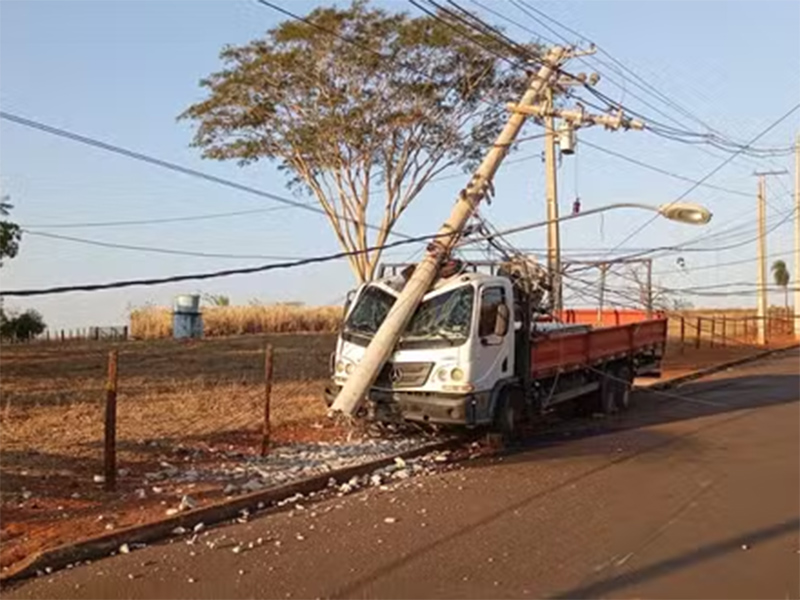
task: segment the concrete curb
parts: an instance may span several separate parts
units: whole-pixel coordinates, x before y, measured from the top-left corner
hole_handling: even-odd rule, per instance
[[[84,540],[35,553],[0,576],[0,586],[4,587],[13,582],[28,578],[48,567],[54,571],[75,563],[107,556],[124,544],[138,544],[155,542],[169,537],[174,529],[180,526],[189,531],[200,522],[210,525],[237,517],[242,510],[266,512],[280,501],[299,493],[304,494],[325,490],[331,478],[343,483],[355,476],[361,476],[391,464],[398,458],[409,459],[432,452],[450,449],[463,443],[463,439],[456,438],[423,446],[381,459],[323,474],[267,490],[260,491],[217,502],[211,505],[191,510],[155,522],[132,526]],[[264,508],[258,509],[259,503]]]
[[[800,348],[800,344],[795,344],[785,347],[767,350],[753,355],[722,363],[679,376],[662,381],[659,381],[647,386],[634,386],[635,391],[642,391],[655,390],[655,391],[672,389],[686,383],[727,369],[745,364],[780,353]]]

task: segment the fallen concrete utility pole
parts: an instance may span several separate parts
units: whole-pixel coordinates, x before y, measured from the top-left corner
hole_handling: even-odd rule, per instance
[[[492,179],[525,121],[526,115],[521,112],[512,112],[502,131],[456,202],[450,216],[440,229],[437,236],[427,249],[424,257],[416,267],[401,293],[368,346],[363,357],[345,383],[331,406],[331,412],[351,415],[356,412],[418,306],[423,296],[430,288],[435,279],[442,261],[447,257],[457,242],[467,222],[491,186]],[[557,46],[548,50],[537,73],[517,106],[524,107],[537,103],[544,92],[558,75],[560,65],[567,59],[577,54],[569,48]]]

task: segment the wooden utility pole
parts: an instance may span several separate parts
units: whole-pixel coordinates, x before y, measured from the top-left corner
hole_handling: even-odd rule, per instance
[[[104,483],[106,491],[113,491],[116,486],[116,406],[118,382],[118,351],[112,348],[109,352],[108,360],[105,413],[104,450]]]
[[[382,367],[392,352],[399,337],[416,310],[422,298],[432,285],[443,261],[447,259],[460,237],[467,222],[487,193],[491,191],[493,177],[525,122],[527,116],[519,111],[512,111],[509,119],[466,187],[460,194],[449,217],[439,230],[437,238],[429,244],[424,257],[416,267],[396,301],[366,349],[364,354],[338,394],[331,408],[332,413],[339,412],[349,416],[355,413]],[[571,48],[554,46],[542,58],[542,64],[520,101],[520,107],[530,106],[540,101],[545,90],[552,85],[552,80],[557,77],[561,66],[567,59],[580,54]]]
[[[271,440],[271,395],[273,371],[273,346],[266,343],[264,357],[264,418],[262,434],[261,453],[262,457],[267,455]]]

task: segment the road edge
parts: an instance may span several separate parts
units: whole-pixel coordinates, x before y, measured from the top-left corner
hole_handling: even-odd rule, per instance
[[[330,478],[343,483],[354,477],[359,477],[394,463],[397,458],[410,459],[430,453],[450,449],[463,443],[464,439],[454,438],[425,445],[380,459],[311,477],[277,487],[223,500],[210,505],[186,511],[177,515],[146,524],[135,525],[73,543],[66,544],[35,553],[0,575],[0,588],[31,577],[47,568],[54,571],[82,561],[106,557],[124,544],[130,545],[151,543],[170,537],[175,528],[182,527],[188,531],[200,523],[209,526],[238,517],[243,510],[263,514],[278,508],[277,503],[298,494],[307,494],[323,490],[328,487]]]
[[[642,386],[634,386],[635,391],[645,391],[652,390],[656,391],[672,389],[688,382],[693,381],[718,372],[765,358],[784,352],[800,348],[800,343],[796,343],[791,345],[779,348],[775,348],[760,352],[756,354],[715,365],[662,381],[657,381],[650,385]]]

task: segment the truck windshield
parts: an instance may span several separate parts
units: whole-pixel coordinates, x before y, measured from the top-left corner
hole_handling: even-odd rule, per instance
[[[404,348],[462,344],[469,336],[474,294],[472,286],[467,285],[429,299],[421,303],[411,320],[400,340],[400,346]],[[350,341],[367,340],[375,334],[396,300],[395,296],[375,286],[368,286],[361,295],[345,322],[344,333]]]

